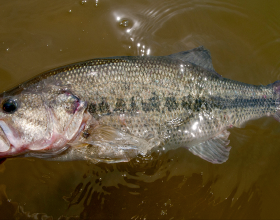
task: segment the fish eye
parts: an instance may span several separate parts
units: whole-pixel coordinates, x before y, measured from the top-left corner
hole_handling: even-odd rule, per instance
[[[7,113],[14,113],[17,109],[17,104],[16,100],[11,99],[7,99],[3,101],[2,106],[3,111]]]

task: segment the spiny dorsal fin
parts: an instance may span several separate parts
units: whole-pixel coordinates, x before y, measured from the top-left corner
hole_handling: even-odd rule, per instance
[[[185,51],[169,55],[169,57],[180,60],[189,62],[196,65],[208,70],[209,71],[219,75],[220,76],[218,73],[216,73],[213,66],[210,52],[205,47],[201,46],[191,50]]]
[[[214,164],[220,164],[225,162],[228,160],[229,152],[231,148],[227,146],[229,143],[228,137],[230,133],[226,130],[223,131],[212,138],[195,146],[189,147],[189,151],[205,160],[210,162]]]

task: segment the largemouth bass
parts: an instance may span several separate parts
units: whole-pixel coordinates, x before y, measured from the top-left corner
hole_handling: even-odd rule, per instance
[[[214,71],[209,51],[203,47],[199,47],[192,50],[178,53],[167,56],[152,56],[130,57],[126,56],[96,59],[69,65],[46,72],[0,95],[0,157],[12,157],[16,156],[37,157],[55,160],[83,160],[111,162],[127,161],[138,155],[146,155],[155,150],[167,150],[179,147],[184,147],[194,154],[212,163],[223,163],[228,159],[230,150],[228,138],[229,134],[228,128],[239,127],[249,120],[272,115],[279,121],[280,80],[266,86],[260,85],[251,85],[224,78]]]

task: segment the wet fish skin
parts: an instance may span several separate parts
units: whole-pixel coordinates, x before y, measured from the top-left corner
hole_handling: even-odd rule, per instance
[[[1,95],[1,102],[7,99],[17,99],[20,103],[25,102],[21,95],[29,96],[50,97],[41,99],[34,110],[25,108],[26,113],[21,112],[21,118],[13,116],[19,112],[20,108],[13,114],[0,113],[0,125],[4,133],[2,135],[3,142],[7,142],[7,127],[12,127],[3,121],[21,121],[29,115],[36,115],[40,111],[46,111],[46,103],[51,110],[55,109],[56,113],[64,124],[60,126],[62,131],[56,132],[65,137],[63,130],[69,121],[76,121],[70,125],[80,127],[70,134],[71,138],[66,138],[62,144],[55,147],[48,146],[38,150],[27,147],[22,150],[11,152],[8,156],[17,155],[24,152],[26,156],[44,157],[47,152],[51,152],[52,159],[63,160],[89,159],[96,162],[103,161],[110,162],[127,161],[139,154],[145,155],[154,149],[162,148],[166,150],[178,147],[186,147],[193,153],[212,163],[223,163],[228,159],[230,147],[228,147],[229,127],[239,127],[247,121],[251,119],[272,115],[279,120],[279,81],[266,86],[251,85],[224,78],[217,74],[213,68],[210,54],[203,46],[192,50],[167,56],[155,57],[120,57],[96,59],[67,66],[50,71],[36,78],[21,85],[17,88]],[[50,122],[44,124],[41,116],[38,120],[20,123],[25,135],[33,131],[25,129],[40,121],[42,130],[47,131],[50,137],[52,131],[49,127]],[[83,107],[77,117],[75,103],[82,103]],[[71,146],[62,153],[58,150],[67,144]],[[63,97],[57,101],[58,94]],[[49,107],[54,99],[54,106]],[[33,140],[29,134],[30,144]],[[74,109],[69,112],[69,106]],[[42,142],[51,141],[48,138]],[[0,155],[6,155],[4,150]],[[66,113],[67,118],[63,118]],[[25,138],[19,134],[20,138]]]

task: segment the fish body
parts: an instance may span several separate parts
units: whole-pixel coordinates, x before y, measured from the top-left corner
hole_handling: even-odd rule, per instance
[[[21,85],[14,89],[3,93],[0,97],[1,106],[0,113],[0,157],[8,157],[21,155],[61,160],[78,160],[87,159],[95,162],[102,161],[110,162],[127,161],[139,154],[145,155],[156,149],[173,149],[177,147],[186,147],[194,154],[212,163],[224,163],[228,158],[230,149],[228,139],[229,133],[228,129],[232,127],[239,127],[249,120],[272,115],[279,120],[279,113],[280,81],[265,86],[246,84],[221,77],[213,68],[210,53],[203,47],[199,47],[192,50],[166,56],[119,57],[95,59],[66,66],[49,71]]]

